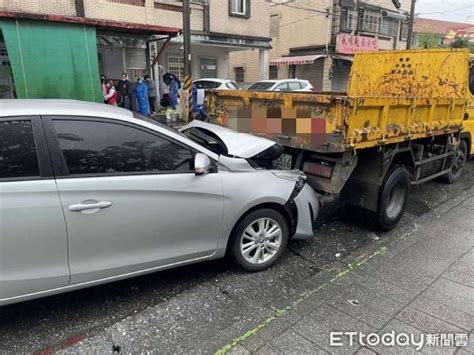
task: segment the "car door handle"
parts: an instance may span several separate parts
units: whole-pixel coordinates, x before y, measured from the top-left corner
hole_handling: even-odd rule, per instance
[[[69,206],[69,211],[74,212],[79,212],[87,210],[95,210],[104,209],[109,207],[112,206],[112,202],[106,201],[102,201],[89,200],[85,201],[81,202],[83,203],[74,204]]]

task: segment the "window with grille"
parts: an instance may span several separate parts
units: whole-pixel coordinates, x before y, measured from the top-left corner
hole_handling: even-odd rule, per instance
[[[241,83],[245,81],[245,71],[243,67],[236,67],[234,68],[235,76],[235,81]]]
[[[175,75],[177,77],[178,77],[180,81],[183,81],[184,77],[184,57],[182,56],[169,56],[168,59],[168,72]]]
[[[408,38],[408,24],[404,22],[401,23],[400,36],[400,40],[406,41]]]
[[[229,0],[229,15],[233,16],[244,17],[249,17],[250,15],[250,0]]]
[[[380,25],[382,16],[380,12],[378,11],[373,10],[369,9],[365,9],[361,11],[360,16],[361,19],[360,24],[360,30],[366,32],[379,33],[380,29]]]
[[[356,26],[355,25],[356,23],[353,12],[348,8],[342,8],[341,15],[341,31],[352,32],[350,31],[356,30]]]
[[[380,27],[380,34],[389,36],[396,37],[398,32],[398,20],[392,18],[382,17]]]

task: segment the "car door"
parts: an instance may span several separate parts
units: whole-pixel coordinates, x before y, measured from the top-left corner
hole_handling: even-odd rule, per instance
[[[69,240],[69,255],[72,284],[107,278],[194,260],[205,259],[214,253],[221,228],[223,208],[222,186],[217,173],[211,173],[204,176],[196,176],[193,169],[193,157],[195,153],[191,148],[164,135],[139,125],[120,121],[95,118],[48,117],[44,119],[48,134],[55,142],[55,158],[63,168],[58,174],[57,184],[67,224]]]
[[[0,304],[7,299],[60,287],[67,286],[70,277],[67,256],[67,239],[65,222],[54,178],[44,135],[39,117],[0,117]]]

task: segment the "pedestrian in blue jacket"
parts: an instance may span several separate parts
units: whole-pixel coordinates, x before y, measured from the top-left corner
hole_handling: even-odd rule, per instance
[[[170,104],[173,109],[175,109],[178,107],[179,87],[179,80],[173,75],[172,75],[170,84],[169,85],[169,92]]]
[[[135,90],[138,106],[139,113],[145,116],[149,116],[150,114],[149,104],[148,97],[148,90],[147,86],[144,81],[144,79],[140,77],[137,82],[137,85]]]

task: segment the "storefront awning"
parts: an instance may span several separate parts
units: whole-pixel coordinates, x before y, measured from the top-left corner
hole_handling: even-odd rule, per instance
[[[345,55],[335,54],[331,54],[332,58],[342,60],[353,62],[354,60],[354,56]]]
[[[155,25],[121,22],[109,20],[88,18],[83,17],[65,16],[30,13],[24,13],[4,11],[0,11],[0,19],[4,18],[7,19],[20,19],[39,20],[52,22],[69,23],[96,27],[98,30],[130,33],[134,33],[144,35],[163,35],[174,36],[178,35],[181,29],[177,28]]]
[[[326,54],[319,54],[317,55],[312,55],[294,56],[282,57],[271,61],[271,65],[301,65],[314,64],[315,61],[321,58],[323,58],[327,56]]]

